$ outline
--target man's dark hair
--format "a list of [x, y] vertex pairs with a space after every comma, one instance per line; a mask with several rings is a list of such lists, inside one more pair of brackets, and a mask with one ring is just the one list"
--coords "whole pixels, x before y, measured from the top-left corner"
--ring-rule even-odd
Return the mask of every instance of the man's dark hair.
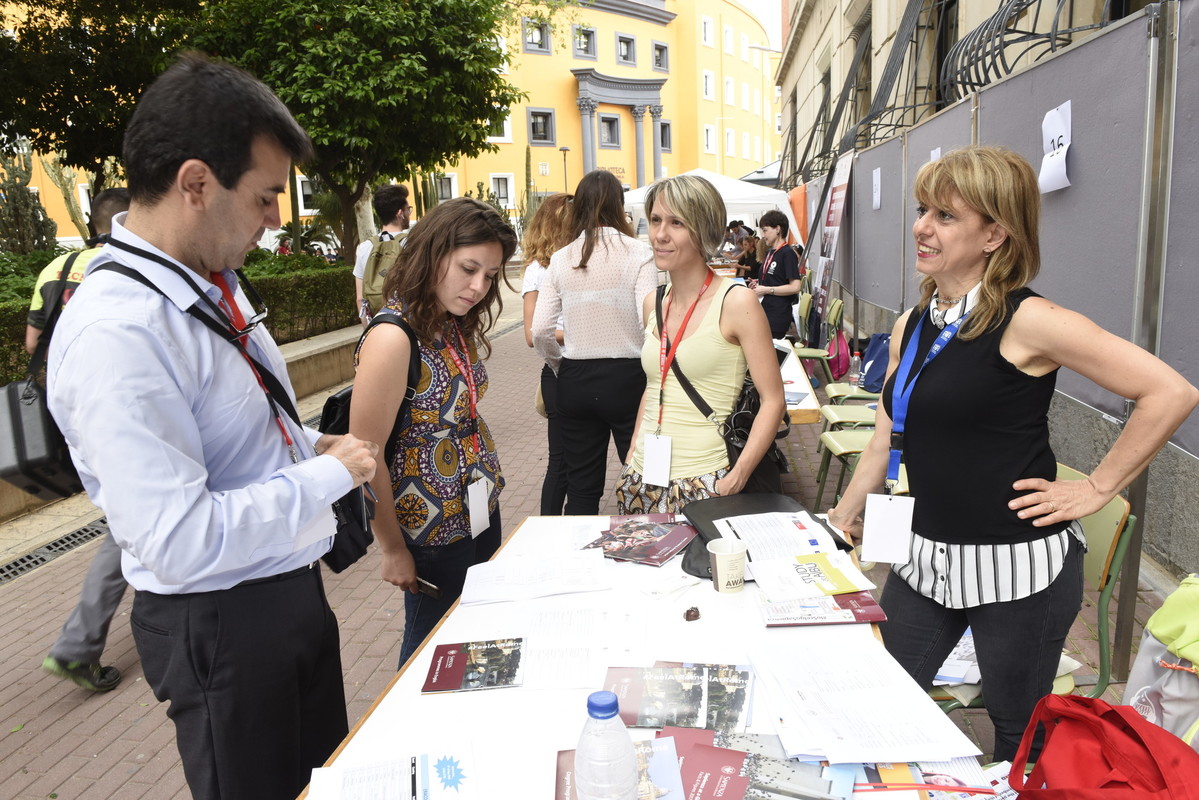
[[405, 186], [387, 184], [376, 189], [373, 196], [373, 207], [382, 225], [386, 225], [394, 221], [402, 209], [408, 206], [409, 189]]
[[787, 237], [789, 230], [789, 223], [787, 218], [782, 212], [775, 209], [771, 209], [763, 214], [758, 221], [758, 227], [761, 228], [766, 226], [779, 227], [782, 235]]
[[123, 153], [129, 192], [134, 201], [150, 204], [161, 198], [168, 190], [185, 160], [196, 158], [208, 164], [221, 186], [231, 190], [251, 167], [251, 146], [259, 136], [270, 136], [297, 162], [313, 157], [312, 142], [279, 98], [262, 82], [241, 69], [225, 63], [212, 61], [198, 53], [186, 53], [151, 84], [139, 101], [124, 138]]
[[104, 189], [92, 199], [90, 216], [88, 224], [93, 236], [108, 234], [111, 230], [111, 219], [117, 214], [127, 210], [130, 205], [130, 194], [127, 188], [121, 187]]

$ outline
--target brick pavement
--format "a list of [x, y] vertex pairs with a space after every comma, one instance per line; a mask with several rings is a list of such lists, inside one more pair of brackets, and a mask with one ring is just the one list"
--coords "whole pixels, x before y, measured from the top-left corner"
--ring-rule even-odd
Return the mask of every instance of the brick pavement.
[[[6, 622], [0, 657], [9, 679], [0, 692], [0, 795], [13, 798], [66, 798], [82, 800], [189, 797], [174, 742], [173, 727], [144, 681], [128, 625], [131, 592], [113, 623], [104, 662], [119, 667], [126, 677], [111, 693], [96, 696], [41, 671], [40, 663], [72, 605], [97, 543], [92, 542], [0, 587], [0, 618]], [[479, 409], [492, 428], [508, 482], [501, 501], [506, 535], [526, 516], [537, 513], [541, 481], [546, 466], [545, 421], [533, 411], [533, 396], [541, 364], [520, 333], [520, 299], [510, 296], [493, 338], [495, 348], [488, 366], [491, 386]], [[351, 725], [362, 716], [392, 677], [402, 629], [402, 593], [377, 580], [377, 555], [372, 553], [347, 573], [325, 577], [330, 601], [340, 621], [348, 708]], [[783, 487], [811, 508], [815, 505], [818, 426], [795, 426], [783, 446], [792, 467]], [[1088, 665], [1096, 662], [1094, 595], [1090, 595], [1069, 640], [1070, 653]], [[984, 713], [970, 711], [954, 714], [959, 724], [989, 753], [993, 739]], [[1139, 593], [1137, 638], [1146, 616], [1161, 600], [1146, 588]], [[305, 418], [318, 412], [323, 394], [300, 403]], [[609, 484], [616, 476], [616, 458], [610, 454]], [[1122, 687], [1117, 685], [1107, 694], [1118, 701]], [[614, 503], [609, 499], [601, 512], [614, 513]]]

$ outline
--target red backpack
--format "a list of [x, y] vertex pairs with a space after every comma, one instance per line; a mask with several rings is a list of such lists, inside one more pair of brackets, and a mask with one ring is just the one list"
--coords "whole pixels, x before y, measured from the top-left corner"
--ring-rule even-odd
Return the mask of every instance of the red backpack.
[[[1043, 698], [1036, 706], [1009, 774], [1009, 784], [1025, 800], [1199, 800], [1199, 755], [1175, 735], [1145, 720], [1130, 706], [1110, 704], [1101, 699], [1052, 694]], [[1026, 780], [1025, 768], [1033, 739], [1040, 725], [1045, 728], [1044, 749]]]

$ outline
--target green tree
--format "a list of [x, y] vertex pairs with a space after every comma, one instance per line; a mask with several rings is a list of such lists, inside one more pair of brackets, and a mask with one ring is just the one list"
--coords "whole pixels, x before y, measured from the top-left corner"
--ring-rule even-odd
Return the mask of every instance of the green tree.
[[0, 37], [0, 131], [8, 136], [22, 135], [41, 153], [57, 152], [63, 164], [87, 171], [93, 193], [100, 191], [106, 181], [105, 160], [120, 156], [124, 131], [138, 98], [147, 84], [168, 64], [179, 45], [185, 25], [195, 18], [202, 4], [201, 0], [58, 0], [18, 0], [0, 6], [6, 33]]
[[571, 3], [564, 0], [328, 0], [320, 4], [305, 0], [225, 0], [207, 5], [193, 40], [196, 46], [248, 69], [274, 89], [313, 138], [317, 159], [307, 166], [341, 202], [341, 247], [351, 253], [359, 240], [353, 207], [367, 187], [387, 177], [405, 175], [496, 149], [486, 141], [492, 120], [508, 115], [510, 105], [523, 95], [499, 73], [505, 58], [495, 38], [527, 15], [546, 16]]
[[48, 216], [37, 195], [28, 186], [32, 169], [32, 154], [27, 145], [18, 147], [15, 153], [0, 157], [0, 170], [3, 174], [0, 178], [0, 251], [9, 251], [19, 254], [26, 254], [36, 250], [49, 250], [56, 246], [56, 224]]

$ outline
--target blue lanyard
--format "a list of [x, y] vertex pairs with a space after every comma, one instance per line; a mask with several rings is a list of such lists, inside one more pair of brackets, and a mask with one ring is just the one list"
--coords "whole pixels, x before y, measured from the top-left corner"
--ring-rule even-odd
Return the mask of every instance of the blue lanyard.
[[887, 475], [887, 492], [898, 481], [903, 449], [903, 437], [909, 401], [916, 381], [924, 369], [944, 348], [954, 337], [970, 312], [966, 312], [954, 322], [946, 326], [933, 343], [916, 373], [909, 382], [908, 377], [915, 362], [920, 336], [926, 315], [922, 314], [906, 346], [896, 373], [892, 394], [892, 428]]

